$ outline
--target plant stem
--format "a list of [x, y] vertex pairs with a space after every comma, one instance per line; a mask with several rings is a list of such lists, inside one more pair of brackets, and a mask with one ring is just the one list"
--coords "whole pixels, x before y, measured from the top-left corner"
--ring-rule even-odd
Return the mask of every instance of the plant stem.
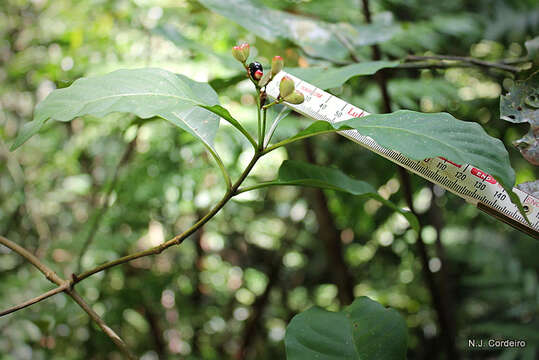
[[495, 68], [512, 72], [518, 72], [521, 70], [516, 67], [508, 65], [503, 63], [499, 63], [481, 60], [475, 58], [469, 57], [458, 56], [450, 55], [434, 55], [424, 56], [412, 55], [408, 55], [405, 59], [405, 61], [422, 61], [427, 60], [450, 61], [455, 61], [463, 63], [462, 65], [466, 64], [480, 66], [480, 67]]
[[263, 150], [264, 146], [264, 141], [266, 129], [266, 128], [267, 108], [263, 108], [263, 118], [262, 131], [260, 143], [261, 150]]
[[0, 311], [0, 317], [1, 317], [29, 306], [41, 301], [54, 295], [64, 291], [70, 286], [66, 283], [38, 296], [34, 298], [12, 307], [3, 311]]
[[24, 248], [2, 236], [0, 236], [0, 244], [4, 245], [24, 258], [42, 272], [48, 280], [58, 285], [61, 290], [54, 289], [38, 297], [40, 299], [34, 298], [32, 304], [42, 300], [62, 291], [66, 292], [71, 297], [78, 303], [81, 307], [100, 327], [104, 331], [106, 335], [110, 337], [124, 355], [129, 359], [136, 359], [130, 352], [125, 343], [111, 328], [107, 326], [104, 322], [88, 305], [71, 286], [71, 282], [65, 280], [61, 278], [51, 269], [43, 263], [34, 255]]
[[42, 273], [43, 273], [48, 280], [58, 285], [63, 285], [65, 281], [58, 276], [54, 271], [44, 264], [34, 255], [27, 250], [17, 244], [6, 238], [0, 235], [0, 243], [15, 252], [21, 256], [33, 265]]
[[260, 95], [260, 91], [257, 90], [257, 131], [258, 149], [260, 149], [261, 139], [261, 108]]
[[73, 299], [90, 317], [116, 345], [129, 360], [137, 358], [131, 354], [125, 343], [98, 315], [83, 299], [74, 289], [68, 288], [66, 291]]
[[263, 106], [262, 109], [266, 110], [267, 109], [274, 105], [279, 104], [283, 101], [281, 100], [275, 100], [270, 103]]

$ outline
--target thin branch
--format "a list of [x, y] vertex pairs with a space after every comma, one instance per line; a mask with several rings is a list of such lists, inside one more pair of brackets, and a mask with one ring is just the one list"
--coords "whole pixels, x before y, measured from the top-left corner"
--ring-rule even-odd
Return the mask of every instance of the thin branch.
[[[111, 339], [128, 359], [136, 359], [130, 352], [125, 343], [111, 328], [107, 326], [97, 313], [96, 314], [74, 289], [71, 288], [71, 283], [59, 277], [54, 271], [44, 264], [34, 255], [17, 244], [2, 236], [0, 236], [0, 244], [4, 245], [24, 258], [42, 272], [48, 280], [58, 285], [59, 287], [48, 292], [39, 297], [39, 300], [32, 302], [32, 304], [42, 300], [62, 291], [66, 292], [86, 312]], [[63, 290], [57, 290], [61, 288]]]
[[532, 61], [529, 56], [525, 56], [523, 57], [507, 59], [504, 59], [500, 60], [501, 63], [506, 64], [521, 64], [523, 63]]
[[405, 61], [423, 61], [427, 60], [448, 61], [454, 61], [462, 63], [461, 66], [467, 63], [473, 65], [490, 68], [495, 68], [512, 72], [518, 72], [521, 70], [519, 68], [502, 63], [480, 60], [472, 57], [468, 57], [449, 55], [434, 55], [424, 56], [412, 55], [408, 55], [405, 59]]
[[338, 32], [334, 32], [334, 33], [339, 41], [340, 42], [346, 47], [353, 61], [353, 63], [360, 63], [361, 61], [353, 46], [346, 37], [342, 34]]
[[263, 105], [261, 104], [260, 97], [260, 92], [257, 88], [257, 135], [258, 149], [259, 149], [262, 143], [261, 132], [261, 108]]
[[12, 307], [3, 311], [0, 311], [0, 317], [22, 309], [41, 301], [59, 293], [65, 291], [70, 285], [66, 283], [38, 296], [34, 298]]
[[438, 69], [459, 68], [467, 68], [474, 67], [474, 64], [456, 62], [450, 63], [437, 63], [429, 62], [423, 61], [425, 62], [414, 62], [402, 63], [394, 67], [398, 69]]
[[262, 145], [262, 147], [264, 146], [263, 143], [264, 137], [265, 139], [266, 130], [267, 112], [267, 108], [263, 108], [263, 121], [262, 130], [261, 139], [260, 141]]
[[132, 355], [124, 341], [102, 320], [99, 316], [82, 298], [74, 289], [70, 288], [65, 291], [73, 298], [73, 299], [91, 318], [116, 345], [128, 359], [136, 359], [136, 357]]
[[304, 48], [300, 47], [299, 48], [299, 49], [303, 54], [304, 55], [311, 59], [321, 61], [329, 62], [333, 64], [344, 66], [353, 64], [353, 62], [347, 61], [343, 61], [331, 59], [313, 54], [309, 54]]
[[[195, 232], [219, 212], [230, 199], [238, 194], [238, 189], [255, 165], [259, 158], [264, 155], [263, 147], [255, 152], [252, 159], [235, 183], [229, 187], [221, 200], [203, 217], [187, 230], [171, 239], [155, 247], [136, 253], [132, 254], [98, 266], [80, 275], [72, 274], [72, 278], [68, 281], [62, 279], [32, 254], [25, 249], [0, 235], [0, 243], [18, 253], [40, 270], [50, 281], [56, 283], [59, 287], [41, 296], [39, 300], [32, 302], [35, 303], [55, 294], [63, 291], [70, 295], [88, 314], [112, 340], [123, 353], [130, 359], [134, 359], [122, 339], [109, 327], [102, 320], [84, 301], [73, 288], [75, 284], [96, 273], [117, 265], [139, 258], [160, 253], [171, 246], [180, 244], [189, 236]], [[260, 102], [257, 109], [260, 117]]]

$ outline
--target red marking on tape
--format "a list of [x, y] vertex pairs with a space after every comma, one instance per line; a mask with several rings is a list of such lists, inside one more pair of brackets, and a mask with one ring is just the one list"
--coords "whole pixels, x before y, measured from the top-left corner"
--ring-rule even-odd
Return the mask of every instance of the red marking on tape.
[[316, 92], [315, 89], [310, 88], [304, 85], [300, 85], [300, 89], [303, 90], [303, 93], [306, 94], [319, 98], [320, 98], [324, 95], [320, 92]]
[[306, 92], [307, 92], [307, 93], [312, 91], [313, 90], [308, 87], [303, 85], [300, 86], [301, 90], [302, 90]]
[[443, 157], [438, 157], [443, 160], [444, 160], [449, 163], [459, 168], [461, 168], [462, 165], [457, 164]]
[[528, 196], [524, 202], [524, 204], [528, 204], [533, 206], [535, 207], [539, 207], [539, 200], [535, 198], [532, 196]]
[[348, 112], [347, 114], [353, 117], [354, 118], [361, 117], [364, 113], [364, 111], [362, 110], [360, 110], [354, 107], [351, 107]]
[[496, 184], [496, 180], [490, 175], [476, 168], [472, 168], [471, 173], [471, 174], [476, 176], [481, 179], [492, 184]]

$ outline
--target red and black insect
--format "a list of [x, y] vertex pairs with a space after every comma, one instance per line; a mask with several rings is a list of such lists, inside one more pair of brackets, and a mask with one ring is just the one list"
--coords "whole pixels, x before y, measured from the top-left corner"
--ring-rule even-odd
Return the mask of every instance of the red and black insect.
[[260, 80], [263, 74], [263, 69], [262, 65], [258, 62], [253, 62], [249, 64], [249, 71], [250, 75], [253, 79]]

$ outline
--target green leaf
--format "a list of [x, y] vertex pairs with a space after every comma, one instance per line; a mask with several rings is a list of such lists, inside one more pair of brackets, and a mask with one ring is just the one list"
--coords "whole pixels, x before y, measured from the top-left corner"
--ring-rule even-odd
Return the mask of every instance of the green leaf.
[[66, 122], [80, 116], [91, 115], [102, 117], [113, 112], [122, 112], [131, 113], [141, 118], [161, 117], [189, 132], [203, 141], [210, 148], [219, 126], [219, 117], [198, 105], [212, 106], [218, 104], [218, 96], [208, 84], [196, 82], [182, 75], [175, 74], [164, 70], [152, 68], [120, 70], [104, 75], [78, 79], [69, 87], [53, 91], [46, 99], [37, 105], [34, 116], [34, 120], [24, 125], [11, 148], [16, 149], [37, 132], [49, 119]]
[[313, 187], [333, 190], [345, 192], [356, 196], [367, 197], [379, 201], [390, 208], [402, 214], [408, 221], [414, 230], [419, 231], [419, 225], [416, 217], [410, 211], [402, 209], [379, 195], [374, 187], [364, 181], [360, 181], [352, 178], [337, 169], [320, 166], [299, 161], [285, 160], [280, 167], [277, 180], [256, 185], [256, 187], [277, 186], [287, 185]]
[[286, 12], [265, 7], [249, 0], [200, 0], [201, 3], [209, 9], [235, 22], [251, 32], [267, 41], [272, 42], [279, 38], [289, 39], [301, 47], [309, 54], [326, 57], [330, 54], [332, 59], [343, 59], [349, 54], [345, 46], [341, 44], [334, 34], [332, 24], [314, 20], [310, 18], [291, 14]]
[[356, 360], [397, 360], [406, 358], [407, 344], [407, 328], [405, 322], [398, 312], [392, 309], [387, 309], [378, 303], [366, 297], [360, 297], [341, 312], [330, 312], [318, 307], [313, 307], [295, 316], [291, 321], [287, 328], [285, 339], [286, 354], [288, 360], [309, 360], [313, 359], [326, 360], [339, 360], [343, 359]]
[[324, 90], [341, 86], [350, 79], [357, 76], [366, 75], [371, 75], [383, 68], [388, 68], [397, 66], [400, 63], [397, 61], [372, 61], [348, 65], [339, 68], [327, 67], [295, 68], [286, 68], [285, 71], [319, 88]]
[[402, 110], [392, 113], [371, 115], [339, 122], [334, 124], [336, 130], [346, 126], [357, 130], [361, 135], [368, 136], [375, 140], [380, 146], [397, 151], [414, 160], [421, 160], [441, 156], [457, 163], [467, 163], [477, 167], [495, 177], [505, 188], [510, 190], [515, 181], [515, 174], [510, 164], [508, 154], [502, 142], [498, 139], [489, 136], [480, 125], [474, 122], [465, 122], [456, 119], [448, 113], [422, 113], [406, 110]]

